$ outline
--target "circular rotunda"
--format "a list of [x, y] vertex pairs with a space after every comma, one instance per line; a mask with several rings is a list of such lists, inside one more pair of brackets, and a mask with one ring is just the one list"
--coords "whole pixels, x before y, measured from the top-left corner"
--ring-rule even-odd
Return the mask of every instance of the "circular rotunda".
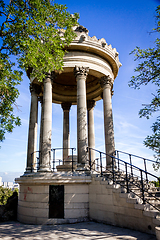
[[[18, 210], [18, 217], [20, 221], [28, 223], [45, 223], [54, 219], [83, 219], [87, 217], [87, 213], [82, 214], [82, 210], [73, 217], [71, 212], [65, 208], [65, 204], [62, 204], [64, 210], [61, 217], [52, 216], [50, 206], [50, 197], [52, 191], [50, 186], [63, 186], [64, 197], [64, 203], [67, 203], [67, 193], [71, 189], [84, 189], [84, 193], [91, 180], [89, 164], [89, 158], [94, 170], [95, 156], [93, 151], [88, 152], [86, 148], [95, 149], [94, 122], [94, 108], [96, 101], [103, 99], [104, 124], [106, 159], [106, 167], [110, 168], [111, 162], [111, 158], [106, 156], [114, 155], [115, 148], [114, 143], [114, 136], [112, 112], [112, 103], [111, 99], [113, 94], [112, 90], [114, 81], [117, 76], [121, 64], [119, 61], [118, 52], [112, 46], [107, 44], [104, 38], [100, 39], [88, 36], [88, 31], [84, 26], [79, 26], [74, 29], [76, 37], [67, 49], [67, 53], [64, 57], [64, 62], [63, 71], [59, 72], [54, 71], [48, 74], [42, 83], [36, 79], [31, 79], [30, 72], [27, 72], [30, 80], [31, 102], [28, 141], [27, 161], [25, 174], [16, 180], [20, 185], [20, 190]], [[53, 172], [51, 168], [51, 145], [52, 123], [52, 103], [61, 104], [63, 112], [63, 164], [57, 167], [57, 171]], [[72, 105], [77, 105], [77, 150], [76, 163], [74, 163], [74, 170], [77, 174], [68, 174], [71, 170], [69, 151], [70, 146], [69, 141], [69, 113]], [[41, 113], [40, 130], [39, 149], [36, 149], [37, 144], [38, 102], [41, 101]], [[39, 151], [39, 166], [37, 171], [36, 167], [36, 152]], [[85, 209], [86, 211], [87, 207], [82, 207]]]

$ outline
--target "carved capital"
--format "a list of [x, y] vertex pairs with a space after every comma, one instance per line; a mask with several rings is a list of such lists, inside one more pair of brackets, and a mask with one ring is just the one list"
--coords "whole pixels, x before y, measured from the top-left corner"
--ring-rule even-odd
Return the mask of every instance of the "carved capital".
[[95, 107], [95, 101], [93, 100], [87, 100], [87, 110], [90, 110]]
[[36, 84], [30, 83], [29, 88], [32, 95], [33, 91], [36, 95]]
[[113, 84], [113, 80], [110, 76], [109, 74], [108, 76], [104, 76], [99, 80], [101, 81], [99, 81], [102, 88], [104, 88], [107, 84], [110, 85], [111, 88]]
[[89, 67], [85, 67], [81, 66], [83, 67], [75, 66], [74, 70], [74, 74], [76, 78], [78, 75], [87, 76], [89, 71]]
[[69, 111], [72, 104], [68, 102], [65, 102], [61, 104], [61, 106], [64, 112], [65, 110], [68, 111]]
[[51, 79], [51, 83], [53, 84], [54, 80], [56, 77], [56, 75], [54, 71], [50, 72], [52, 73], [46, 73], [46, 79], [45, 77], [44, 81], [47, 81], [48, 78]]

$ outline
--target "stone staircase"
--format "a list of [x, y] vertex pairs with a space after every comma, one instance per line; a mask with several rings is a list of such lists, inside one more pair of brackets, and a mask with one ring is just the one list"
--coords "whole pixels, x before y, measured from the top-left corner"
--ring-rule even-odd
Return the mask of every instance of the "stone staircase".
[[[112, 173], [105, 171], [101, 177], [99, 174], [92, 174], [92, 183], [89, 188], [91, 194], [89, 211], [90, 213], [90, 219], [91, 219], [108, 224], [124, 227], [156, 235], [160, 233], [160, 199], [159, 195], [160, 193], [160, 188], [155, 187], [153, 183], [147, 183], [144, 179], [143, 184], [144, 190], [144, 198], [145, 202], [144, 204], [141, 189], [141, 181], [136, 177], [131, 177], [129, 174], [130, 181], [128, 182], [129, 190], [127, 193], [127, 183], [124, 172], [117, 172], [117, 173], [113, 182]], [[160, 238], [156, 238], [160, 240]]]
[[[142, 194], [142, 183], [140, 179], [137, 177], [133, 177], [129, 173], [126, 181], [126, 174], [122, 171], [123, 172], [117, 171], [115, 171], [115, 178], [113, 183], [113, 175], [111, 171], [107, 172], [103, 176], [106, 181], [108, 181], [109, 186], [110, 185], [114, 183], [120, 185], [121, 193], [127, 193], [127, 180], [128, 182], [128, 187], [129, 189], [128, 194], [128, 198], [133, 199], [135, 199], [137, 204], [143, 204], [149, 210], [156, 210], [159, 215], [160, 215], [160, 189], [159, 187], [155, 187], [154, 183], [150, 182], [146, 183], [148, 182], [145, 180], [143, 180], [143, 187], [144, 193]], [[144, 194], [144, 203], [143, 200], [143, 195]]]

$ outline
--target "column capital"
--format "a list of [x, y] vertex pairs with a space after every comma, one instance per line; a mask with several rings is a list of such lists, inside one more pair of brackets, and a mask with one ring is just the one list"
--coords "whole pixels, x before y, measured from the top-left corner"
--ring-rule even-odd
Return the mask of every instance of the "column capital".
[[90, 110], [95, 107], [96, 103], [95, 104], [95, 100], [87, 100], [87, 110]]
[[104, 76], [99, 80], [101, 81], [99, 81], [102, 88], [103, 88], [107, 85], [110, 85], [108, 86], [112, 87], [114, 81], [113, 80], [110, 76], [111, 75], [106, 75], [108, 76]]
[[42, 91], [42, 89], [40, 85], [32, 83], [30, 83], [29, 87], [31, 95], [33, 94], [31, 93], [33, 93], [38, 96], [39, 96]]
[[56, 75], [54, 71], [50, 72], [52, 73], [46, 73], [46, 76], [43, 81], [47, 81], [48, 77], [51, 81], [52, 84], [53, 82], [56, 77]]
[[32, 83], [30, 83], [29, 88], [32, 95], [33, 92], [36, 93], [36, 85]]
[[61, 106], [64, 112], [65, 110], [68, 111], [69, 111], [72, 104], [68, 102], [65, 102], [61, 104]]
[[89, 67], [85, 67], [81, 66], [83, 67], [77, 66], [75, 66], [74, 70], [74, 74], [76, 78], [78, 75], [85, 76], [87, 76], [89, 71]]

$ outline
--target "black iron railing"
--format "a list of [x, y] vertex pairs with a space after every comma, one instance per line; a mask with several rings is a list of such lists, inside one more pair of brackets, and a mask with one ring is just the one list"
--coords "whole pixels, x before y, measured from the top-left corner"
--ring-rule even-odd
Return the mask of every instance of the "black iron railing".
[[[125, 189], [127, 193], [132, 193], [136, 196], [141, 199], [143, 204], [147, 203], [151, 205], [154, 209], [160, 210], [156, 206], [149, 201], [149, 196], [155, 200], [159, 201], [159, 197], [156, 197], [155, 193], [150, 192], [149, 190], [150, 185], [148, 183], [150, 178], [160, 183], [160, 178], [155, 175], [151, 173], [147, 172], [146, 161], [155, 162], [149, 159], [145, 159], [141, 157], [132, 154], [128, 154], [124, 152], [120, 151], [116, 151], [115, 156], [109, 155], [101, 151], [88, 147], [87, 150], [89, 153], [89, 157], [88, 164], [90, 171], [97, 172], [97, 174], [109, 181], [113, 182], [113, 184], [119, 184]], [[74, 164], [75, 164], [73, 152], [77, 149], [73, 148], [53, 148], [50, 153], [51, 163], [53, 173], [56, 169], [56, 165], [63, 163], [63, 160], [56, 158], [56, 152], [59, 150], [67, 149], [71, 150], [71, 159], [65, 159], [65, 162], [69, 162], [71, 165], [71, 169], [73, 173], [74, 169]], [[31, 153], [32, 164], [31, 171], [35, 171], [35, 168], [39, 169], [40, 150], [35, 152]], [[133, 166], [132, 157], [133, 156], [144, 160], [144, 164], [145, 170], [142, 169], [134, 165]], [[119, 158], [119, 153], [123, 153], [129, 155], [129, 163]], [[91, 155], [91, 151], [95, 152], [96, 157], [92, 162]], [[110, 159], [109, 165], [104, 164], [104, 159]], [[36, 155], [36, 164], [33, 160], [34, 154], [37, 154], [38, 152], [38, 156]], [[53, 152], [53, 159], [51, 156], [51, 152]], [[138, 189], [138, 191], [134, 191], [134, 188]]]
[[[156, 164], [156, 161], [149, 159], [145, 158], [132, 154], [122, 151], [116, 150], [115, 153], [118, 159], [122, 158], [124, 157], [120, 157], [120, 154], [126, 155], [131, 165], [132, 165], [132, 164], [134, 160], [133, 158], [135, 158], [139, 160], [143, 160], [144, 169], [146, 173], [146, 180], [148, 183], [147, 168], [147, 161], [149, 164], [149, 162], [153, 164]], [[118, 170], [119, 168], [119, 162], [118, 164]]]
[[[66, 164], [67, 163], [71, 163], [72, 167], [72, 173], [74, 169], [74, 162], [73, 155], [74, 157], [73, 152], [77, 149], [75, 148], [52, 148], [51, 150], [53, 153], [52, 167], [52, 171], [54, 172], [56, 168], [56, 161], [57, 163], [56, 156], [56, 151], [58, 150], [62, 150], [66, 149], [71, 150], [71, 154], [72, 158], [71, 160], [65, 159]], [[58, 159], [59, 165], [64, 162], [63, 161], [63, 160]]]
[[[88, 148], [89, 154], [91, 157], [91, 151], [94, 151], [99, 154], [99, 163], [98, 163], [100, 170], [99, 174], [108, 180], [109, 180], [113, 181], [114, 185], [116, 183], [121, 185], [121, 187], [125, 188], [127, 193], [131, 192], [136, 196], [142, 199], [143, 204], [147, 203], [151, 205], [151, 206], [159, 211], [160, 211], [160, 209], [158, 208], [154, 205], [148, 200], [147, 201], [147, 196], [151, 197], [155, 200], [159, 201], [159, 198], [155, 196], [155, 193], [152, 194], [149, 190], [148, 177], [149, 177], [160, 183], [160, 178], [153, 174], [148, 172], [147, 171], [140, 168], [117, 157], [109, 155], [101, 151], [92, 148]], [[110, 164], [108, 165], [102, 165], [102, 160], [103, 156], [108, 157], [111, 159]], [[89, 164], [91, 170], [92, 168], [91, 163], [91, 159], [89, 159]], [[137, 192], [133, 190], [133, 188], [137, 188], [138, 190]]]

